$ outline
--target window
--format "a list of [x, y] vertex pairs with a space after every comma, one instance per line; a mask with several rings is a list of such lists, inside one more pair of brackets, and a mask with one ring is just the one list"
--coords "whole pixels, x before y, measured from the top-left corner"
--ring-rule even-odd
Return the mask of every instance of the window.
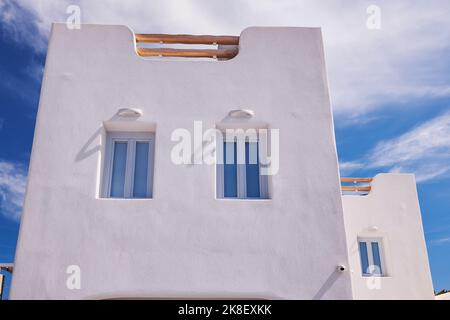
[[364, 276], [380, 276], [384, 275], [384, 270], [382, 258], [382, 244], [380, 240], [370, 239], [359, 239], [359, 249], [361, 262], [362, 274]]
[[107, 198], [152, 198], [154, 142], [154, 133], [107, 133], [105, 164], [104, 177], [103, 196]]
[[227, 138], [220, 147], [222, 152], [218, 152], [218, 157], [223, 157], [223, 161], [218, 161], [217, 170], [217, 191], [219, 198], [256, 199], [263, 199], [268, 198], [268, 175], [261, 175], [261, 165], [259, 157], [259, 139], [247, 139], [241, 140], [234, 137], [232, 139]]

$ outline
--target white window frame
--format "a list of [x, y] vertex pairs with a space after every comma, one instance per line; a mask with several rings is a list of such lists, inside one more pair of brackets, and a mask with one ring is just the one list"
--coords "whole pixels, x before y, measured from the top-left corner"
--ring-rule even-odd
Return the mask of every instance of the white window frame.
[[[360, 258], [359, 261], [360, 261], [361, 273], [363, 277], [382, 277], [386, 276], [386, 265], [384, 261], [384, 247], [382, 238], [371, 238], [365, 237], [363, 238], [358, 238], [358, 253]], [[381, 267], [381, 274], [372, 274], [367, 272], [367, 270], [363, 270], [360, 245], [361, 242], [363, 242], [366, 244], [368, 260], [368, 267], [374, 266], [374, 259], [371, 242], [375, 242], [378, 243], [378, 247]]]
[[[117, 199], [148, 199], [153, 197], [153, 183], [155, 135], [153, 132], [107, 132], [106, 136], [105, 159], [103, 181], [103, 188], [102, 197], [104, 198]], [[147, 177], [147, 192], [146, 197], [137, 198], [133, 197], [134, 178], [135, 166], [136, 142], [148, 142], [149, 144], [148, 164]], [[125, 175], [124, 190], [124, 197], [111, 197], [111, 187], [113, 164], [115, 142], [127, 142], [127, 151]]]
[[[220, 164], [216, 164], [216, 180], [217, 198], [222, 199], [227, 199], [234, 200], [232, 199], [249, 200], [265, 200], [269, 199], [269, 175], [261, 175], [262, 169], [261, 163], [259, 160], [259, 180], [260, 196], [257, 198], [247, 198], [246, 169], [246, 165], [237, 165], [237, 197], [224, 197], [224, 167], [225, 163], [215, 162]], [[258, 150], [261, 146], [260, 140], [263, 138], [257, 134], [257, 138], [245, 137], [244, 143], [239, 143], [238, 135], [228, 135], [223, 131], [223, 141], [217, 140], [215, 141], [221, 141], [221, 145], [218, 146], [217, 159], [221, 158], [223, 162], [224, 146], [224, 142], [237, 142], [236, 151], [237, 153], [236, 158], [239, 164], [239, 157], [241, 156], [245, 159], [245, 142], [258, 143]]]

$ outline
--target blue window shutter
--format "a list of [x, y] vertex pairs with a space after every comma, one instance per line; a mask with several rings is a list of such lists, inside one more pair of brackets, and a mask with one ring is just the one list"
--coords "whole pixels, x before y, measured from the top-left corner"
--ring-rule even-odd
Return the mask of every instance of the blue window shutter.
[[369, 267], [368, 254], [366, 242], [360, 241], [362, 242], [359, 242], [360, 257], [361, 261], [362, 274], [365, 275], [369, 274]]
[[114, 145], [113, 163], [112, 168], [111, 186], [110, 197], [124, 197], [125, 173], [126, 169], [127, 149], [127, 142], [115, 142]]
[[260, 184], [259, 177], [260, 179], [259, 169], [258, 142], [246, 142], [245, 145], [246, 170], [246, 184], [247, 198], [260, 198]]
[[133, 198], [143, 198], [147, 197], [148, 176], [149, 158], [148, 159], [149, 153], [149, 142], [136, 142], [135, 161], [134, 181], [133, 186]]
[[374, 270], [372, 272], [373, 274], [380, 275], [382, 274], [381, 260], [380, 257], [379, 246], [378, 242], [371, 242], [371, 245], [373, 257]]
[[223, 152], [224, 156], [224, 198], [237, 198], [237, 142], [224, 142]]

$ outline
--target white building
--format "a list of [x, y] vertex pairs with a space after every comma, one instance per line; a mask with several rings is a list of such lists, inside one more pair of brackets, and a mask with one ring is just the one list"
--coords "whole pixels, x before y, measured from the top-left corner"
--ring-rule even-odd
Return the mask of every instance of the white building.
[[[342, 196], [321, 34], [318, 28], [248, 28], [238, 37], [204, 37], [151, 35], [136, 35], [126, 26], [82, 25], [80, 29], [68, 29], [65, 24], [55, 24], [52, 29], [47, 56], [10, 297], [17, 299], [181, 298], [350, 299], [432, 299], [433, 292], [414, 178], [410, 175], [380, 174], [361, 189], [347, 188], [351, 194]], [[202, 133], [209, 129], [224, 131], [236, 128], [260, 130], [242, 143], [231, 137], [216, 144], [201, 141]], [[145, 42], [219, 44], [219, 50], [156, 49]], [[184, 164], [177, 161], [179, 141], [187, 133], [192, 133], [192, 155], [184, 153]], [[211, 153], [211, 146], [217, 147], [215, 159], [226, 159], [235, 149], [239, 164], [207, 164], [205, 160]], [[251, 161], [251, 150], [263, 150], [266, 143], [271, 149], [271, 164], [263, 165], [264, 156], [260, 152], [256, 164]], [[205, 56], [219, 59], [169, 58], [147, 58], [142, 55]], [[260, 129], [269, 129], [267, 138]], [[274, 174], [264, 175], [266, 167]]]

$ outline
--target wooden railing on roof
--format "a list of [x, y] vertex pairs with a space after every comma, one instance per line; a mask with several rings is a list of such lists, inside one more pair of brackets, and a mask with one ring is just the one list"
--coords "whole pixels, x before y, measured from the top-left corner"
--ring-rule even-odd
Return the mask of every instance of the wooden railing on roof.
[[175, 44], [173, 43], [184, 44], [207, 44], [214, 45], [212, 44], [225, 45], [239, 45], [239, 36], [223, 36], [201, 35], [186, 35], [182, 34], [178, 35], [174, 34], [135, 34], [136, 42], [153, 43], [168, 43]]
[[[135, 38], [138, 45], [137, 51], [139, 55], [146, 57], [152, 56], [171, 57], [207, 58], [215, 58], [230, 59], [234, 57], [238, 54], [239, 36], [223, 36], [201, 35], [186, 35], [182, 34], [178, 35], [160, 34], [136, 34]], [[213, 49], [191, 49], [159, 48], [151, 48], [138, 46], [143, 43], [177, 44], [192, 45], [223, 45], [230, 46], [229, 48]]]
[[237, 49], [216, 49], [218, 50], [210, 49], [184, 49], [162, 48], [138, 48], [137, 51], [139, 55], [146, 57], [152, 56], [171, 57], [178, 57], [201, 58], [216, 58], [231, 59], [237, 55], [238, 51]]
[[371, 183], [373, 179], [371, 178], [341, 178], [341, 191], [345, 194], [356, 194], [363, 195], [368, 194], [371, 190]]

